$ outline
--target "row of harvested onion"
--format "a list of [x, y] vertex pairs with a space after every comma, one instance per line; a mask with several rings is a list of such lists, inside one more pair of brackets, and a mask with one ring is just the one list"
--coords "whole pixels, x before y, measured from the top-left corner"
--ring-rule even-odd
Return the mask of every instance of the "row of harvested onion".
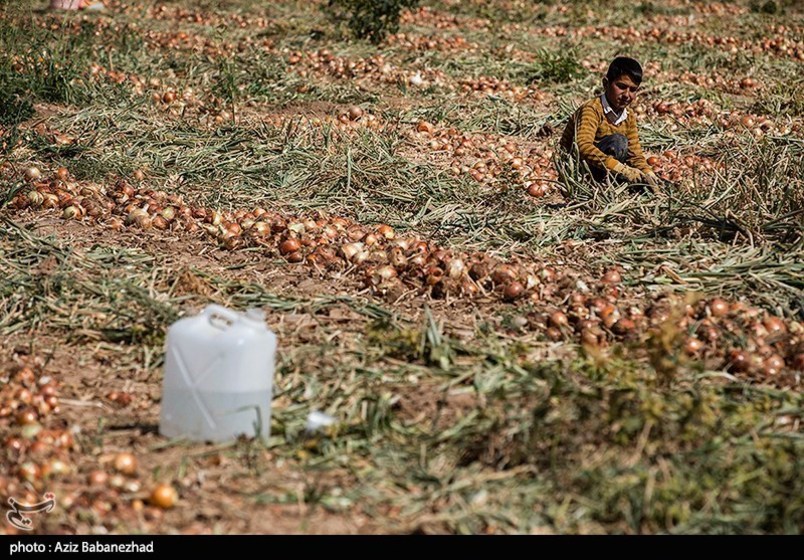
[[[553, 151], [546, 143], [520, 142], [508, 137], [486, 133], [467, 134], [453, 127], [443, 128], [423, 120], [417, 123], [411, 137], [434, 153], [450, 158], [448, 164], [453, 175], [467, 174], [480, 183], [492, 184], [501, 179], [508, 186], [512, 184], [523, 186], [532, 197], [539, 198], [551, 193], [551, 186], [558, 177], [552, 162]], [[695, 155], [684, 155], [668, 150], [659, 155], [648, 156], [648, 163], [663, 177], [676, 183], [694, 171], [710, 172], [723, 166], [708, 158]]]
[[[259, 208], [226, 212], [185, 204], [180, 196], [133, 186], [123, 180], [110, 189], [70, 181], [68, 170], [61, 168], [49, 181], [42, 181], [40, 172], [28, 172], [34, 188], [18, 194], [11, 203], [12, 208], [60, 208], [64, 219], [91, 219], [115, 230], [131, 228], [191, 233], [213, 239], [224, 248], [262, 247], [266, 256], [282, 258], [290, 263], [305, 263], [323, 275], [332, 277], [343, 272], [359, 277], [366, 288], [393, 301], [409, 293], [428, 294], [435, 298], [488, 297], [511, 302], [527, 302], [536, 309], [520, 320], [521, 326], [536, 330], [555, 340], [576, 338], [587, 344], [604, 345], [614, 339], [637, 339], [650, 329], [660, 326], [667, 318], [644, 308], [623, 286], [619, 271], [609, 270], [595, 282], [566, 267], [557, 267], [544, 263], [502, 262], [483, 253], [470, 254], [446, 250], [413, 235], [400, 236], [387, 224], [367, 227], [338, 216], [293, 217]], [[764, 371], [770, 375], [778, 370], [779, 358], [789, 368], [799, 368], [802, 357], [801, 325], [785, 322], [737, 302], [723, 314], [720, 303], [703, 315], [690, 312], [677, 322], [689, 335], [688, 351], [698, 356], [724, 359], [723, 366], [747, 372]], [[757, 354], [771, 359], [770, 365], [753, 363], [743, 369], [737, 356], [731, 361], [728, 351], [738, 348], [755, 348]], [[775, 326], [769, 345], [765, 318]]]
[[752, 52], [758, 54], [767, 54], [804, 60], [804, 41], [796, 37], [768, 37], [756, 40], [748, 40], [732, 36], [718, 35], [711, 35], [698, 31], [676, 31], [672, 29], [656, 27], [645, 29], [638, 29], [634, 27], [622, 27], [591, 25], [587, 26], [567, 27], [552, 26], [533, 29], [533, 33], [554, 37], [570, 37], [577, 39], [588, 37], [603, 37], [611, 41], [623, 41], [631, 43], [636, 40], [652, 41], [664, 44], [679, 45], [695, 44], [710, 47], [719, 47], [733, 54], [740, 52]]

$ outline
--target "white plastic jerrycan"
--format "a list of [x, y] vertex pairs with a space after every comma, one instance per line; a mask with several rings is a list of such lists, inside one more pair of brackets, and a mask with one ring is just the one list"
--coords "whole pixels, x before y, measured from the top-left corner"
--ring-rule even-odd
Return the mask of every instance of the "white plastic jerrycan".
[[240, 434], [267, 439], [269, 435], [276, 336], [266, 327], [262, 311], [252, 308], [245, 315], [215, 304], [207, 306], [199, 315], [179, 320], [168, 329], [160, 422], [160, 433], [166, 437], [203, 441], [221, 442], [236, 439]]

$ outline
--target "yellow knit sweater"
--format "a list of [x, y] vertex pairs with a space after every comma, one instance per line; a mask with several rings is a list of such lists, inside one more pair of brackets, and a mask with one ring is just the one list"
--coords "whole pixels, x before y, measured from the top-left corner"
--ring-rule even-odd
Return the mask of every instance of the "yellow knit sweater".
[[562, 136], [560, 145], [568, 152], [572, 151], [573, 142], [577, 144], [581, 159], [588, 162], [590, 166], [613, 170], [618, 162], [614, 157], [605, 154], [593, 145], [605, 136], [618, 133], [624, 135], [628, 141], [628, 164], [646, 173], [652, 172], [652, 168], [648, 164], [641, 148], [636, 122], [636, 117], [633, 112], [629, 112], [626, 120], [616, 126], [608, 120], [604, 113], [603, 106], [599, 96], [585, 103], [572, 115]]

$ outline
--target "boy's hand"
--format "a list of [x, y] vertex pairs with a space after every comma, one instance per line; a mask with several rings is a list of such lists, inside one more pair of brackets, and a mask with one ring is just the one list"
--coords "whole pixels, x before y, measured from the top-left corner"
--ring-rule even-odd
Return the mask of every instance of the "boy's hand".
[[653, 194], [657, 195], [662, 192], [662, 182], [660, 178], [653, 172], [649, 172], [647, 173], [643, 173], [642, 181], [648, 185]]
[[642, 180], [650, 186], [655, 188], [660, 186], [661, 181], [657, 175], [653, 172], [649, 172], [647, 173], [643, 173]]
[[614, 167], [613, 171], [618, 174], [623, 176], [630, 182], [637, 182], [643, 179], [643, 173], [637, 169], [621, 163], [619, 163]]

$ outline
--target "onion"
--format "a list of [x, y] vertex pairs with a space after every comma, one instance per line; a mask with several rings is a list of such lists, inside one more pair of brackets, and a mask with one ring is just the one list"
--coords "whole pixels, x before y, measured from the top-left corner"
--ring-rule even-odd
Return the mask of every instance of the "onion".
[[608, 303], [597, 313], [603, 323], [607, 328], [611, 328], [620, 318], [620, 311], [613, 305]]
[[59, 208], [59, 201], [58, 196], [52, 193], [43, 193], [44, 198], [43, 205], [46, 208]]
[[144, 210], [140, 210], [140, 212], [130, 214], [129, 216], [130, 222], [142, 229], [149, 229], [152, 224], [152, 220], [148, 214]]
[[783, 370], [785, 363], [782, 357], [776, 354], [774, 354], [766, 358], [763, 363], [763, 372], [768, 376], [774, 376], [779, 374]]
[[580, 334], [581, 341], [583, 345], [590, 346], [597, 346], [600, 341], [598, 335], [590, 329], [583, 329]]
[[9, 437], [4, 440], [4, 445], [5, 449], [14, 453], [15, 454], [19, 454], [25, 449], [25, 444], [23, 440], [17, 437]]
[[45, 197], [39, 192], [35, 190], [27, 192], [27, 199], [32, 206], [37, 207], [42, 205], [45, 199]]
[[339, 235], [337, 229], [330, 225], [325, 225], [323, 228], [323, 235], [327, 238], [331, 240], [336, 238]]
[[287, 255], [296, 252], [301, 248], [301, 244], [299, 240], [295, 238], [290, 238], [280, 243], [279, 250], [282, 255]]
[[520, 282], [514, 281], [506, 285], [504, 289], [504, 298], [509, 301], [512, 301], [520, 297], [524, 292], [524, 286]]
[[100, 194], [105, 195], [105, 193], [100, 193], [98, 187], [91, 186], [87, 185], [82, 187], [79, 192], [80, 195], [86, 197], [94, 197]]
[[568, 319], [565, 313], [557, 310], [550, 314], [548, 320], [548, 324], [555, 328], [560, 329], [566, 328], [569, 323]]
[[555, 270], [550, 267], [545, 267], [540, 270], [539, 275], [542, 280], [547, 283], [554, 282], [556, 278], [556, 274]]
[[34, 483], [41, 478], [41, 471], [40, 467], [35, 462], [27, 461], [20, 466], [18, 470], [18, 474], [19, 478], [28, 482]]
[[410, 249], [412, 252], [425, 254], [429, 252], [430, 249], [427, 243], [423, 241], [414, 241], [412, 244]]
[[88, 202], [84, 202], [84, 208], [87, 215], [93, 218], [99, 218], [103, 213], [103, 208], [94, 203]]
[[695, 355], [700, 352], [703, 347], [703, 343], [698, 339], [694, 337], [689, 337], [686, 341], [684, 345], [684, 351], [689, 355]]
[[215, 236], [219, 235], [220, 231], [219, 227], [211, 224], [205, 223], [206, 224], [202, 224], [203, 229], [210, 235]]
[[469, 275], [473, 280], [477, 281], [488, 276], [489, 272], [489, 268], [487, 263], [480, 261], [472, 264], [469, 270]]
[[370, 255], [369, 251], [365, 250], [362, 250], [353, 257], [352, 261], [355, 264], [361, 264], [369, 259]]
[[497, 266], [492, 274], [492, 280], [495, 284], [502, 285], [506, 284], [516, 279], [517, 274], [513, 267], [504, 264]]
[[42, 175], [40, 170], [36, 167], [33, 166], [26, 168], [25, 173], [24, 171], [25, 176], [28, 180], [35, 181], [40, 179]]
[[388, 280], [397, 276], [397, 271], [393, 266], [389, 265], [384, 265], [377, 269], [375, 274], [382, 280]]
[[28, 366], [23, 366], [18, 369], [15, 373], [13, 378], [20, 383], [24, 384], [29, 386], [35, 383], [36, 379], [36, 375], [33, 370]]
[[369, 250], [369, 256], [368, 261], [377, 264], [388, 264], [388, 253], [376, 247], [373, 249]]
[[14, 391], [14, 398], [24, 404], [31, 404], [33, 399], [33, 395], [31, 391], [24, 387], [20, 387]]
[[165, 230], [169, 228], [169, 224], [167, 220], [160, 215], [156, 215], [152, 220], [152, 224], [154, 228], [161, 230]]
[[69, 474], [71, 471], [70, 465], [58, 458], [51, 458], [44, 466], [42, 469], [42, 477], [47, 478]]
[[464, 273], [466, 268], [464, 262], [459, 258], [451, 259], [447, 265], [446, 272], [449, 278], [455, 279], [461, 277]]
[[126, 452], [120, 452], [114, 458], [113, 463], [114, 469], [124, 475], [131, 476], [135, 474], [137, 470], [137, 462], [136, 458], [132, 453]]
[[559, 341], [563, 339], [563, 335], [562, 331], [558, 328], [554, 327], [548, 327], [546, 330], [546, 334], [549, 339], [553, 341]]
[[56, 189], [55, 193], [59, 201], [59, 204], [62, 208], [71, 204], [72, 204], [74, 198], [72, 193], [62, 189]]
[[403, 268], [407, 265], [408, 261], [403, 252], [401, 248], [397, 247], [393, 247], [389, 253], [389, 261], [394, 267], [399, 268]]
[[732, 350], [729, 354], [728, 360], [729, 362], [729, 369], [736, 372], [745, 372], [750, 368], [751, 362], [750, 356], [747, 352], [740, 350]]
[[216, 210], [212, 210], [206, 214], [205, 218], [207, 222], [215, 226], [220, 225], [223, 219], [222, 214]]
[[783, 321], [777, 317], [769, 316], [763, 322], [763, 324], [767, 330], [770, 335], [786, 332], [786, 327]]
[[74, 205], [70, 205], [64, 208], [62, 215], [64, 219], [81, 219], [84, 214], [84, 210], [80, 206]]
[[171, 206], [166, 206], [160, 213], [161, 217], [165, 219], [168, 223], [174, 220], [176, 216], [176, 209]]
[[619, 335], [626, 335], [633, 331], [636, 326], [633, 320], [627, 318], [623, 318], [614, 323], [612, 328], [613, 332]]
[[109, 474], [105, 471], [99, 470], [95, 470], [90, 472], [87, 476], [87, 483], [91, 486], [105, 486], [109, 479]]
[[158, 484], [152, 491], [149, 497], [149, 502], [156, 507], [163, 509], [169, 509], [175, 506], [178, 501], [178, 492], [170, 484], [166, 484]]
[[22, 426], [34, 424], [38, 421], [38, 416], [36, 411], [30, 408], [25, 408], [17, 414], [17, 423]]
[[288, 225], [287, 224], [287, 229], [295, 233], [300, 234], [304, 233], [306, 229], [305, 225], [301, 222], [295, 222]]
[[539, 198], [543, 197], [546, 193], [545, 187], [541, 184], [537, 183], [532, 183], [528, 188], [528, 194], [535, 198]]
[[339, 217], [335, 217], [330, 220], [330, 224], [334, 227], [339, 230], [344, 230], [350, 224], [345, 218]]
[[477, 284], [470, 278], [464, 277], [461, 282], [461, 289], [462, 293], [468, 297], [472, 297], [476, 295], [479, 291]]
[[359, 241], [365, 236], [365, 232], [358, 226], [357, 225], [350, 227], [347, 231], [347, 236], [353, 241]]
[[436, 265], [445, 264], [450, 260], [451, 256], [449, 252], [443, 249], [437, 249], [431, 253], [430, 258], [431, 262], [432, 260]]
[[269, 235], [271, 232], [271, 226], [269, 223], [262, 221], [258, 221], [254, 223], [254, 224], [252, 229], [256, 235]]
[[358, 242], [348, 243], [341, 246], [340, 250], [345, 259], [350, 262], [354, 259], [356, 255], [362, 251], [364, 247], [362, 243]]
[[105, 224], [114, 231], [118, 232], [124, 230], [124, 222], [119, 218], [114, 216], [106, 220]]
[[409, 258], [409, 263], [410, 267], [415, 268], [423, 268], [427, 261], [425, 255], [421, 254], [415, 254]]
[[431, 123], [422, 120], [417, 123], [416, 128], [417, 132], [422, 132], [427, 134], [432, 135], [435, 129]]
[[442, 269], [436, 266], [430, 266], [426, 271], [426, 281], [427, 285], [432, 286], [436, 285], [443, 280], [444, 272]]
[[383, 225], [378, 226], [377, 231], [380, 235], [389, 240], [394, 239], [395, 233], [392, 227], [386, 224], [381, 224]]
[[353, 106], [348, 109], [348, 116], [350, 120], [355, 121], [361, 118], [364, 112], [362, 108], [358, 106]]
[[127, 212], [126, 219], [126, 224], [133, 224], [138, 216], [143, 216], [148, 217], [147, 212], [137, 207], [132, 204], [128, 206], [123, 210]]
[[223, 224], [224, 230], [230, 235], [234, 236], [238, 236], [242, 234], [242, 229], [240, 225], [236, 222], [227, 222]]
[[709, 302], [709, 309], [712, 315], [716, 317], [722, 317], [728, 315], [730, 308], [729, 304], [724, 300], [719, 298], [715, 298]]

